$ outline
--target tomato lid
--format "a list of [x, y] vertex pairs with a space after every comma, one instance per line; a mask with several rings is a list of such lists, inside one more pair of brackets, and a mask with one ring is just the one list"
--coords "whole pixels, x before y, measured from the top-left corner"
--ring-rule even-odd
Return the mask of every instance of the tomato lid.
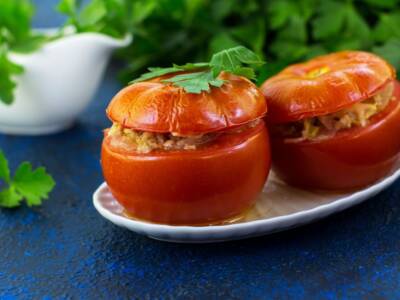
[[387, 83], [393, 80], [396, 75], [395, 69], [386, 61], [374, 54], [360, 51], [343, 51], [318, 57], [303, 63], [292, 65], [264, 82], [261, 89], [267, 101], [269, 110], [268, 121], [272, 123], [283, 123], [297, 121], [305, 118], [334, 113], [357, 102], [362, 101], [372, 96]]
[[107, 109], [107, 114], [111, 121], [121, 124], [126, 127], [138, 130], [154, 132], [171, 132], [182, 135], [202, 134], [203, 133], [221, 130], [247, 123], [264, 116], [267, 110], [266, 102], [261, 92], [251, 81], [246, 78], [226, 73], [221, 73], [220, 78], [226, 81], [220, 88], [212, 87], [210, 93], [204, 92], [200, 94], [187, 93], [184, 89], [161, 81], [172, 75], [160, 77], [147, 81], [135, 83], [121, 90], [112, 100]]

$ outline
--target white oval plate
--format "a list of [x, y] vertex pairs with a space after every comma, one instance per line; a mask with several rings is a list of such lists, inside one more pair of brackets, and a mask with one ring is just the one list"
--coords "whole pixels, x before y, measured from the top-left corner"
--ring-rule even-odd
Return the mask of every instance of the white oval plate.
[[400, 175], [400, 169], [391, 175], [371, 186], [356, 192], [344, 194], [320, 192], [311, 192], [290, 187], [281, 181], [272, 173], [266, 185], [255, 206], [239, 221], [233, 224], [210, 226], [176, 226], [157, 224], [131, 219], [125, 216], [122, 208], [109, 191], [108, 187], [105, 182], [97, 189], [93, 196], [94, 206], [101, 215], [116, 225], [123, 227], [135, 232], [155, 239], [172, 242], [197, 243], [219, 242], [224, 241], [242, 239], [269, 234], [303, 225], [320, 219], [358, 204], [375, 195], [393, 183]]

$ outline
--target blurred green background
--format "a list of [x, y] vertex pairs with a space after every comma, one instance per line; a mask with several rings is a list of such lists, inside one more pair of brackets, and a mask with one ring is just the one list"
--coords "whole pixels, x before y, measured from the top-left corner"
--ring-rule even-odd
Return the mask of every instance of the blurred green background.
[[[61, 0], [63, 7], [60, 11], [67, 16], [67, 23], [76, 27], [78, 31], [97, 31], [120, 37], [128, 31], [134, 34], [133, 44], [119, 53], [124, 82], [130, 81], [150, 66], [166, 66], [172, 63], [180, 64], [196, 61], [207, 61], [213, 52], [240, 44], [252, 49], [267, 61], [267, 65], [260, 70], [259, 82], [277, 72], [289, 64], [329, 52], [347, 49], [360, 49], [375, 52], [387, 59], [400, 71], [400, 0], [85, 0]], [[55, 7], [60, 0], [34, 0], [33, 4], [44, 1]], [[39, 13], [34, 20], [39, 20], [44, 17]]]
[[136, 39], [131, 47], [122, 52], [121, 57], [129, 64], [125, 70], [126, 79], [132, 78], [148, 66], [163, 66], [172, 63], [181, 63], [206, 60], [213, 52], [239, 44], [249, 47], [263, 57], [269, 63], [261, 70], [260, 81], [277, 72], [288, 64], [329, 52], [347, 49], [361, 49], [375, 52], [387, 59], [400, 71], [400, 0], [335, 0], [175, 0], [147, 0], [148, 9], [143, 17], [132, 29]]

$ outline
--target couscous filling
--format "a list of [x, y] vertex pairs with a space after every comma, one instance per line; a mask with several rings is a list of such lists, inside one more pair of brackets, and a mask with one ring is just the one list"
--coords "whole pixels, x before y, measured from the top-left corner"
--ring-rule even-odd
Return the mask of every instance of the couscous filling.
[[157, 150], [165, 151], [180, 150], [195, 150], [211, 143], [223, 134], [234, 134], [256, 126], [261, 120], [257, 120], [247, 124], [223, 131], [207, 133], [200, 135], [180, 136], [173, 133], [161, 133], [135, 130], [130, 128], [125, 128], [121, 125], [115, 122], [107, 132], [107, 137], [109, 137], [111, 146], [121, 148], [127, 151], [133, 151], [139, 153], [148, 153]]
[[340, 130], [347, 129], [357, 126], [363, 127], [367, 126], [371, 118], [386, 108], [390, 101], [394, 99], [393, 94], [394, 85], [390, 83], [381, 91], [375, 95], [361, 102], [355, 104], [350, 107], [331, 114], [303, 119], [303, 120], [282, 125], [274, 126], [273, 130], [288, 137], [310, 139], [318, 138], [324, 136], [328, 136]]

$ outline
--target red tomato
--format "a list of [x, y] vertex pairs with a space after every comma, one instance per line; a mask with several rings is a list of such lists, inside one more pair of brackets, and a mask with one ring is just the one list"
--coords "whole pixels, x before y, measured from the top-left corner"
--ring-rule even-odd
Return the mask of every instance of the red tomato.
[[332, 137], [320, 140], [304, 141], [286, 139], [280, 136], [272, 136], [271, 141], [273, 160], [273, 168], [282, 179], [291, 184], [302, 187], [337, 190], [353, 189], [368, 185], [380, 179], [399, 166], [400, 154], [400, 84], [396, 83], [395, 94], [396, 100], [391, 102], [384, 110], [372, 118], [369, 125], [365, 127], [355, 127], [351, 129], [340, 131]]
[[[400, 126], [399, 87], [397, 83], [395, 94], [398, 100], [393, 101], [381, 112], [371, 118], [368, 126], [341, 130], [333, 136], [310, 140], [292, 139], [285, 138], [277, 133], [273, 135], [271, 140], [274, 168], [278, 175], [288, 183], [299, 186], [309, 188], [339, 190], [354, 189], [373, 183], [391, 172], [399, 163], [400, 143]], [[267, 117], [269, 125], [285, 124], [313, 117], [334, 113], [371, 97], [395, 79], [395, 70], [391, 65], [381, 58], [371, 53], [356, 51], [344, 51], [318, 57], [306, 62], [290, 66], [264, 83], [261, 88], [268, 103], [269, 113]]]
[[113, 99], [107, 109], [108, 116], [113, 122], [121, 124], [125, 127], [143, 131], [158, 132], [172, 132], [181, 135], [194, 135], [223, 130], [251, 122], [265, 115], [267, 111], [267, 105], [262, 93], [251, 81], [246, 78], [226, 73], [221, 73], [219, 78], [225, 81], [224, 85], [220, 88], [213, 87], [209, 93], [204, 92], [199, 94], [187, 93], [181, 88], [161, 81], [172, 75], [155, 78], [148, 81], [136, 83], [121, 90]]
[[267, 117], [269, 123], [279, 124], [296, 121], [310, 117], [333, 113], [370, 97], [386, 84], [395, 78], [395, 69], [383, 59], [371, 53], [356, 51], [344, 51], [318, 57], [306, 62], [290, 66], [264, 82], [261, 88], [267, 101], [269, 113]]
[[105, 179], [113, 194], [130, 215], [137, 218], [159, 223], [178, 224], [209, 224], [230, 218], [238, 215], [254, 204], [266, 181], [270, 167], [270, 155], [268, 134], [263, 121], [260, 124], [241, 133], [224, 133], [214, 142], [207, 147], [188, 151], [157, 151], [145, 154], [127, 153], [111, 147], [107, 136], [103, 142], [101, 162]]
[[105, 179], [114, 196], [131, 216], [153, 222], [173, 224], [208, 224], [221, 221], [239, 215], [255, 202], [257, 194], [261, 192], [270, 168], [270, 154], [268, 134], [263, 121], [258, 125], [240, 132], [229, 129], [263, 118], [267, 110], [266, 102], [260, 90], [250, 81], [245, 78], [222, 72], [219, 77], [225, 81], [220, 88], [213, 87], [209, 93], [194, 94], [188, 93], [183, 89], [164, 82], [169, 75], [134, 84], [125, 88], [114, 97], [107, 109], [107, 113], [110, 119], [124, 128], [141, 131], [176, 134], [182, 136], [200, 135], [217, 131], [221, 133], [214, 141], [195, 150], [154, 151], [144, 154], [133, 151], [127, 153], [120, 144], [117, 148], [110, 143], [110, 137], [106, 135], [103, 143], [101, 161]]

